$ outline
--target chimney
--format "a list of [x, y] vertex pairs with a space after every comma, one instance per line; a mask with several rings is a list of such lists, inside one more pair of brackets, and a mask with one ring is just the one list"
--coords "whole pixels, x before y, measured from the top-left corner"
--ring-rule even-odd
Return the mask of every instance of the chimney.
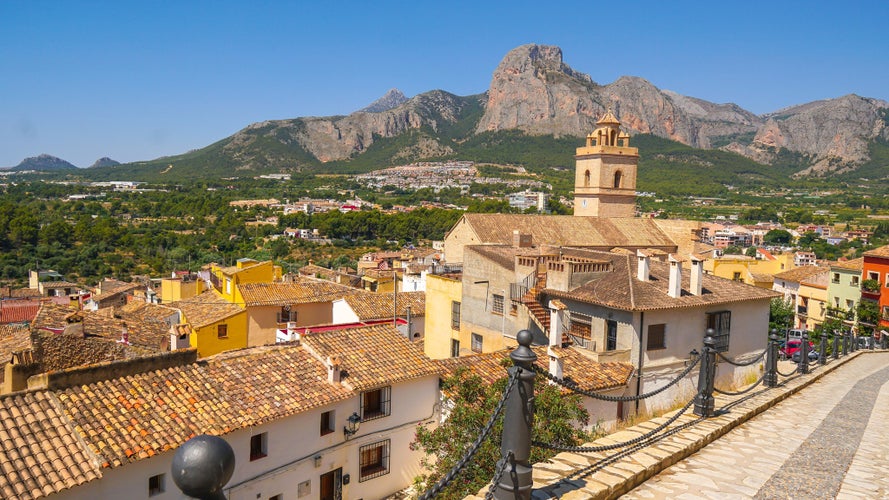
[[[559, 378], [563, 378], [563, 361], [558, 355], [555, 351], [552, 346], [548, 347], [549, 363], [549, 373], [553, 376]], [[556, 382], [550, 381], [551, 384], [555, 384]]]
[[702, 295], [703, 267], [704, 260], [693, 254], [692, 254], [690, 259], [691, 261], [690, 290], [691, 294], [698, 296]]
[[637, 279], [644, 282], [649, 280], [650, 268], [650, 258], [649, 254], [641, 250], [637, 250], [637, 257], [638, 261], [637, 272]]
[[524, 234], [517, 230], [513, 230], [513, 247], [518, 248], [530, 248], [532, 245], [532, 234]]
[[297, 327], [296, 322], [287, 322], [287, 327], [286, 331], [288, 340], [293, 341], [299, 343], [300, 339], [301, 339], [300, 334], [296, 331]]
[[669, 270], [668, 295], [673, 298], [677, 298], [681, 296], [681, 260], [676, 258], [672, 253], [668, 257], [670, 269]]
[[562, 321], [560, 312], [567, 308], [560, 300], [553, 300], [549, 302], [550, 316], [550, 321], [549, 344], [550, 347], [562, 345]]
[[121, 338], [119, 342], [126, 345], [129, 345], [129, 340], [128, 329], [126, 323], [123, 323], [122, 327]]
[[327, 357], [328, 382], [333, 383], [341, 383], [341, 378], [340, 359], [337, 355], [333, 357]]

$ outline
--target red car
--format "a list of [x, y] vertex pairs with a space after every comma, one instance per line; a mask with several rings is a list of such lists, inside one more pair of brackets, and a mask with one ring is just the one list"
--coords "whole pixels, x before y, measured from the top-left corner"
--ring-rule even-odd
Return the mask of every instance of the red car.
[[[801, 339], [791, 339], [787, 341], [784, 347], [780, 348], [779, 353], [786, 359], [790, 359], [794, 353], [800, 350], [802, 343]], [[808, 341], [810, 351], [814, 350], [814, 344], [812, 341]]]

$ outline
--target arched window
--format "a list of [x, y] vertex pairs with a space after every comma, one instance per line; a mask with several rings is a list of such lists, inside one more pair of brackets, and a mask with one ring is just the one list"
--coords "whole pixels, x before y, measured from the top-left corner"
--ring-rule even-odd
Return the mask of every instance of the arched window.
[[591, 175], [589, 170], [586, 170], [584, 176], [584, 187], [589, 187], [590, 185], [590, 177]]
[[614, 174], [613, 187], [615, 188], [619, 188], [621, 187], [622, 175], [621, 171], [616, 171]]

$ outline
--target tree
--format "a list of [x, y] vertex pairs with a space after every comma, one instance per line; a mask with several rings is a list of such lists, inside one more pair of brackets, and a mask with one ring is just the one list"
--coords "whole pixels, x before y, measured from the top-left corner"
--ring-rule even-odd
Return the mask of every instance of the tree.
[[745, 252], [746, 256], [755, 258], [757, 253], [757, 249], [754, 245], [750, 247], [749, 246]]
[[777, 245], [787, 245], [791, 243], [792, 239], [791, 233], [785, 230], [773, 229], [766, 233], [763, 238], [764, 243], [768, 244]]
[[770, 303], [769, 326], [770, 330], [777, 330], [781, 332], [790, 327], [794, 316], [794, 308], [793, 304], [790, 300], [786, 300], [780, 297], [772, 298]]
[[729, 245], [731, 246], [727, 246], [724, 250], [724, 254], [733, 255], [741, 255], [743, 254], [743, 250], [739, 246], [735, 245]]
[[[424, 489], [430, 487], [451, 470], [481, 431], [491, 415], [505, 388], [507, 381], [505, 377], [492, 384], [487, 384], [477, 375], [472, 374], [465, 368], [442, 380], [442, 391], [448, 395], [453, 407], [445, 422], [433, 429], [425, 426], [419, 427], [410, 448], [423, 450], [427, 455], [422, 464], [429, 472], [417, 479]], [[580, 444], [588, 435], [574, 426], [575, 422], [585, 425], [589, 422], [589, 415], [582, 405], [580, 396], [575, 394], [565, 395], [556, 387], [547, 383], [543, 377], [538, 376], [535, 382], [535, 421], [533, 430], [534, 440], [570, 446]], [[489, 438], [484, 441], [474, 459], [438, 497], [446, 499], [461, 499], [482, 489], [493, 478], [496, 463], [500, 458], [500, 446], [502, 427], [502, 416], [495, 425]], [[533, 446], [531, 458], [532, 463], [554, 456], [555, 452]]]

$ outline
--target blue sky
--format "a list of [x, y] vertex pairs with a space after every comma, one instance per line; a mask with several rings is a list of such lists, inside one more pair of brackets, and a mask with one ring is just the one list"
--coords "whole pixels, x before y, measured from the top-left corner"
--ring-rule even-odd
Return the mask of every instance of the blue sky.
[[795, 104], [853, 93], [889, 100], [889, 1], [729, 2], [496, 2], [476, 1], [278, 2], [174, 1], [134, 2], [0, 0], [0, 166], [13, 166], [26, 157], [48, 152], [84, 168], [103, 155], [125, 163], [181, 153], [213, 143], [258, 120], [345, 114], [365, 106], [394, 86], [409, 96], [437, 88], [463, 96], [486, 91], [494, 68], [510, 49], [528, 43], [559, 45], [567, 64], [605, 85], [624, 75], [641, 76], [660, 88], [716, 102], [734, 102], [755, 113], [764, 113]]

